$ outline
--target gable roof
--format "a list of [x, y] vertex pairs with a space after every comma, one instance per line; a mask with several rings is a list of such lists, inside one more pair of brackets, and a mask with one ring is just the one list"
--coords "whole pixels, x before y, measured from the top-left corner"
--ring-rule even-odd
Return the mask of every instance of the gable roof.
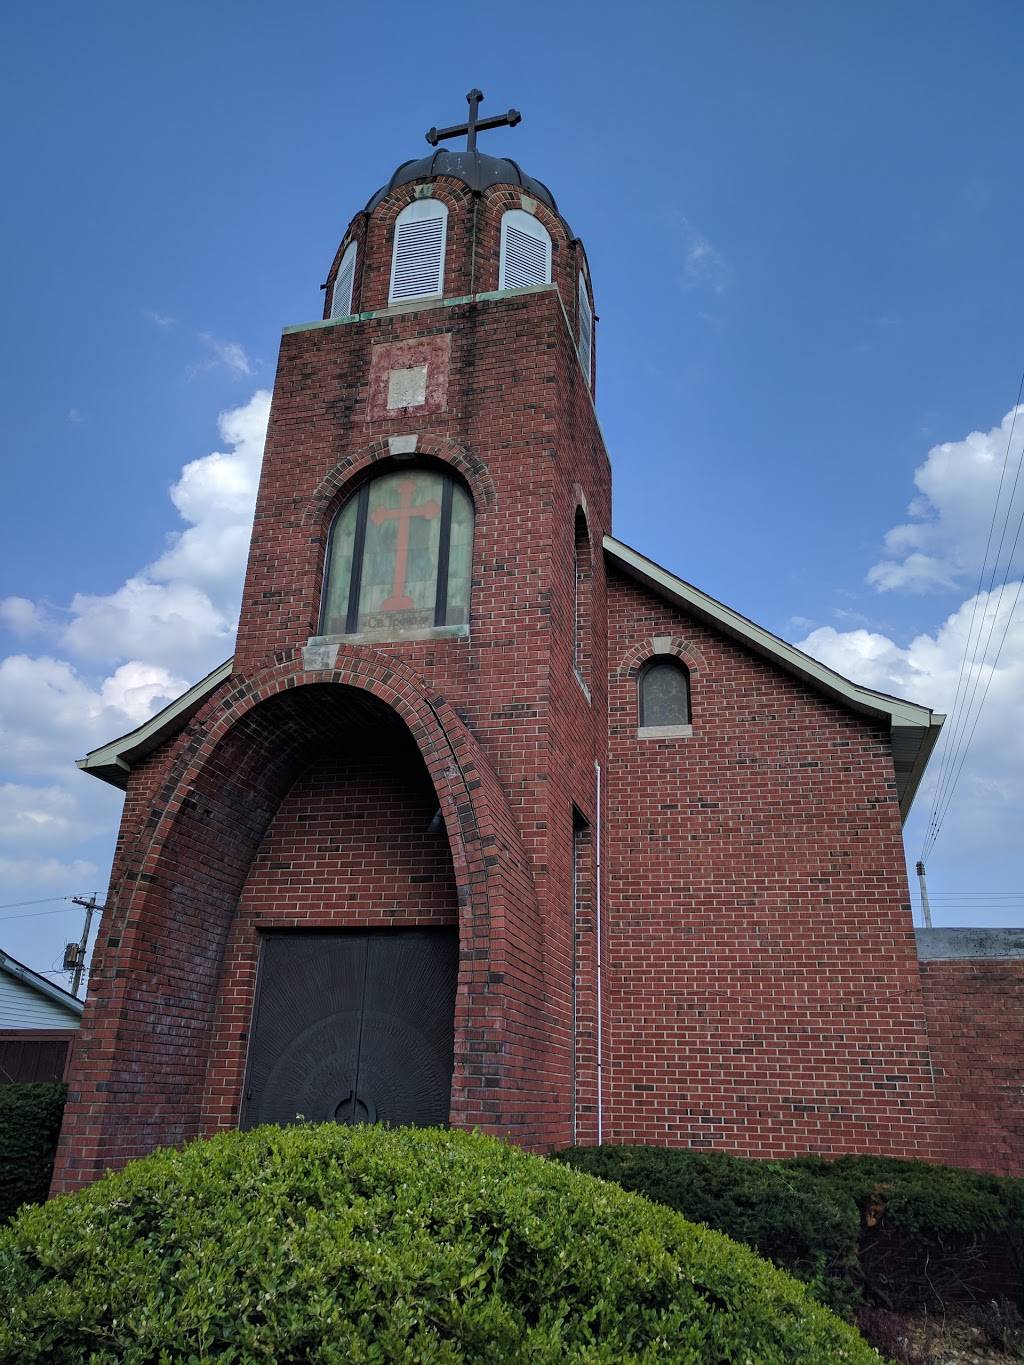
[[603, 542], [606, 556], [618, 570], [701, 620], [848, 709], [886, 725], [890, 731], [901, 816], [905, 821], [930, 755], [936, 743], [945, 716], [923, 706], [858, 685], [655, 563], [624, 543], [606, 535]]
[[0, 971], [53, 1004], [61, 1007], [74, 1017], [74, 1022], [69, 1021], [69, 1026], [76, 1027], [84, 1008], [84, 1002], [0, 949]]
[[90, 752], [76, 763], [79, 768], [123, 790], [127, 787], [128, 778], [133, 764], [154, 750], [167, 739], [180, 732], [212, 691], [232, 674], [233, 656], [220, 665], [171, 703], [135, 729]]

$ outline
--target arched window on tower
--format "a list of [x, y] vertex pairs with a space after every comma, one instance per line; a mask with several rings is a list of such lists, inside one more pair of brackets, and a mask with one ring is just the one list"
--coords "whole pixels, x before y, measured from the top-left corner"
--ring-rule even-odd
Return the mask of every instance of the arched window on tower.
[[578, 276], [578, 352], [588, 387], [592, 385], [593, 316], [586, 280], [582, 272]]
[[346, 248], [340, 263], [333, 287], [330, 316], [332, 319], [351, 316], [356, 259], [357, 245], [353, 240]]
[[573, 658], [575, 671], [585, 689], [589, 688], [592, 650], [591, 608], [592, 584], [592, 559], [588, 528], [585, 514], [582, 508], [577, 508], [574, 530], [574, 603]]
[[674, 730], [691, 725], [690, 678], [688, 668], [674, 657], [661, 655], [647, 663], [641, 672], [638, 681], [639, 725], [641, 732]]
[[520, 209], [512, 209], [505, 212], [502, 218], [499, 265], [499, 290], [514, 289], [549, 283], [551, 279], [551, 238], [543, 225], [532, 215]]
[[401, 633], [439, 626], [468, 625], [473, 533], [473, 503], [466, 489], [449, 475], [420, 468], [384, 474], [364, 485], [340, 508], [330, 532], [320, 628], [322, 634], [349, 634], [357, 632]]
[[389, 303], [440, 296], [443, 292], [444, 265], [448, 209], [443, 202], [433, 198], [415, 200], [403, 209], [396, 220], [394, 240]]

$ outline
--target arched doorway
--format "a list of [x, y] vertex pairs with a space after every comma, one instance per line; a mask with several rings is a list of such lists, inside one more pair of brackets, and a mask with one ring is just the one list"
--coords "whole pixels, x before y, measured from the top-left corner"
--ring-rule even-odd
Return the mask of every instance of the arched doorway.
[[279, 782], [280, 797], [252, 857], [227, 939], [213, 1031], [204, 1126], [220, 1126], [227, 1116], [247, 1127], [267, 1122], [327, 1121], [435, 1125], [449, 1122], [458, 963], [458, 895], [449, 842], [436, 790], [411, 733], [393, 710], [377, 699], [344, 687], [313, 687], [286, 692], [257, 708], [263, 725], [292, 736], [290, 761]]
[[[311, 673], [289, 658], [251, 677], [236, 675], [218, 688], [172, 744], [133, 777], [129, 795], [149, 812], [132, 843], [119, 851], [76, 1059], [54, 1175], [54, 1190], [70, 1190], [135, 1157], [240, 1123], [262, 945], [271, 934], [457, 932], [459, 950], [449, 1122], [512, 1136], [526, 1145], [550, 1146], [562, 1136], [562, 1101], [548, 1061], [552, 1026], [544, 996], [543, 939], [532, 878], [509, 801], [485, 753], [450, 706], [398, 659], [379, 660], [356, 648], [340, 650], [334, 668]], [[375, 761], [374, 790], [387, 791], [386, 767], [404, 783], [404, 828], [419, 831], [407, 844], [407, 887], [395, 896], [392, 858], [382, 882], [379, 859], [368, 887], [337, 873], [342, 865], [362, 872], [387, 847], [397, 808], [384, 799], [362, 805], [367, 852], [348, 862], [317, 831], [309, 809], [292, 831], [310, 865], [288, 867], [277, 838], [305, 783], [325, 801], [354, 790], [351, 763]], [[422, 864], [429, 839], [444, 852], [444, 878]], [[332, 903], [313, 893], [327, 882], [322, 858], [335, 857]], [[544, 1088], [542, 1104], [523, 1110], [525, 1080]], [[351, 765], [343, 782], [336, 765]]]

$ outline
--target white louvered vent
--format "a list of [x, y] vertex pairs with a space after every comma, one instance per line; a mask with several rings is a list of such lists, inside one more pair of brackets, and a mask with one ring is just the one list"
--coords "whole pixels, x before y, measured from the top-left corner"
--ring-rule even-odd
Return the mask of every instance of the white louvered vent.
[[499, 270], [499, 289], [515, 289], [551, 282], [551, 240], [545, 228], [536, 218], [522, 210], [509, 210], [503, 215], [501, 236]]
[[578, 346], [580, 359], [588, 386], [592, 384], [592, 356], [593, 314], [584, 277], [580, 273], [579, 280], [579, 337]]
[[332, 297], [331, 318], [347, 317], [351, 314], [356, 256], [356, 243], [352, 241], [345, 251], [335, 280]]
[[429, 199], [415, 201], [404, 209], [396, 221], [389, 303], [441, 295], [443, 291], [443, 279], [447, 216], [447, 208], [441, 201]]

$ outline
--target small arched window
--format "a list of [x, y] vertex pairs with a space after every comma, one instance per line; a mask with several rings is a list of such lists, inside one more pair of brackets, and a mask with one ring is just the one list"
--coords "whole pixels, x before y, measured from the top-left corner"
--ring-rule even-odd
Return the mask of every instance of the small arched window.
[[551, 239], [546, 229], [534, 216], [519, 209], [505, 211], [501, 223], [501, 232], [498, 286], [500, 290], [522, 288], [551, 282]]
[[591, 387], [592, 375], [593, 311], [591, 306], [585, 277], [581, 271], [578, 278], [578, 352], [588, 387]]
[[687, 726], [691, 723], [690, 690], [689, 672], [683, 664], [673, 657], [659, 657], [648, 663], [639, 676], [639, 725], [641, 729]]
[[592, 567], [589, 534], [585, 513], [582, 508], [577, 508], [574, 526], [574, 597], [573, 660], [576, 673], [585, 686], [589, 686], [591, 661], [591, 617]]
[[366, 484], [340, 509], [331, 528], [320, 629], [322, 634], [348, 634], [365, 631], [401, 633], [436, 626], [468, 624], [473, 532], [473, 504], [467, 491], [450, 476], [430, 470], [414, 469], [382, 475]]
[[414, 200], [403, 209], [396, 220], [394, 240], [389, 303], [440, 296], [443, 291], [443, 283], [448, 206], [435, 198]]
[[352, 304], [357, 246], [353, 240], [346, 248], [340, 263], [333, 287], [330, 317], [333, 319], [350, 316], [352, 311]]

